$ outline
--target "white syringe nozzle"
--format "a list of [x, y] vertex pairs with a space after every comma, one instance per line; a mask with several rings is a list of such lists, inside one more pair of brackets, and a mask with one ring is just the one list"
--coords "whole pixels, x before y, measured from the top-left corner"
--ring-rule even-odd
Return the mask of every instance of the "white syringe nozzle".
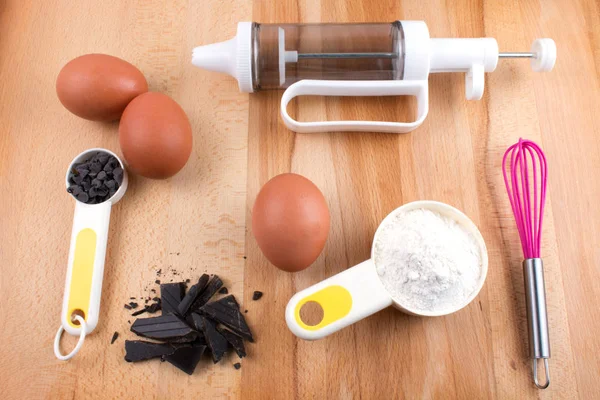
[[252, 22], [239, 22], [236, 37], [226, 41], [197, 47], [193, 49], [192, 58], [192, 64], [200, 68], [212, 71], [226, 73], [237, 79], [240, 91], [245, 92], [253, 92], [253, 85], [251, 69], [251, 40]]
[[212, 71], [226, 73], [235, 77], [236, 43], [236, 39], [234, 38], [227, 41], [197, 47], [193, 49], [192, 58], [192, 64], [200, 68]]

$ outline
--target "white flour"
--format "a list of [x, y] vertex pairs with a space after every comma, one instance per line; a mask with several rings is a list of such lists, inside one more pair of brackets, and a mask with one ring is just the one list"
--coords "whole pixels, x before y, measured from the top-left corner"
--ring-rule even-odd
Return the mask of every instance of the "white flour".
[[462, 306], [476, 288], [481, 272], [481, 255], [475, 238], [461, 226], [453, 220], [431, 211], [423, 209], [417, 209], [398, 215], [384, 225], [375, 244], [374, 261], [380, 278], [385, 287], [396, 301], [415, 311], [429, 311], [440, 312]]

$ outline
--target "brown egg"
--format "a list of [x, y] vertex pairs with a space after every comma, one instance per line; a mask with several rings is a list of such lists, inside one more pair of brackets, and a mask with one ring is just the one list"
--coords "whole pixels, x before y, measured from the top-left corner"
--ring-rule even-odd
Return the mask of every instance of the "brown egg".
[[125, 108], [136, 96], [148, 91], [147, 81], [142, 73], [133, 65], [119, 58], [103, 54], [87, 54], [74, 59], [64, 66], [57, 77], [56, 89], [59, 100], [70, 112], [84, 119], [99, 121], [111, 121], [119, 119]]
[[123, 113], [119, 127], [119, 139], [122, 152], [130, 170], [135, 173], [152, 179], [163, 179], [173, 176], [183, 168], [191, 154], [192, 146], [192, 132], [190, 123], [183, 109], [172, 99], [168, 96], [160, 93], [148, 92], [137, 97], [128, 105]]
[[253, 206], [252, 219], [252, 225], [253, 233], [260, 248], [268, 260], [279, 269], [290, 272], [295, 272], [305, 269], [315, 261], [323, 249], [327, 238], [330, 224], [330, 217], [328, 208], [324, 197], [316, 185], [306, 178], [297, 174], [287, 173], [276, 176], [265, 184], [260, 191]]

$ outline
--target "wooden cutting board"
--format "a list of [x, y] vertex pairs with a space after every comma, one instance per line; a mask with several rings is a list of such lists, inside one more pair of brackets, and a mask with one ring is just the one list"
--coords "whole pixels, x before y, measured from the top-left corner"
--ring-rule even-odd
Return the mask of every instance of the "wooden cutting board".
[[[0, 6], [0, 349], [0, 385], [5, 399], [64, 398], [241, 398], [245, 399], [336, 398], [599, 398], [600, 306], [600, 245], [600, 184], [596, 177], [600, 172], [600, 5], [595, 1], [360, 1], [220, 1], [148, 0], [137, 2], [48, 0], [43, 2], [5, 1]], [[558, 45], [558, 61], [552, 73], [532, 73], [527, 61], [502, 61], [494, 73], [486, 75], [486, 90], [482, 101], [465, 101], [462, 74], [433, 75], [430, 79], [430, 114], [421, 128], [406, 135], [363, 133], [294, 134], [284, 127], [278, 116], [279, 92], [240, 94], [233, 79], [193, 68], [189, 62], [192, 47], [230, 38], [238, 21], [281, 22], [370, 22], [398, 19], [426, 20], [432, 37], [495, 37], [503, 51], [527, 51], [535, 37], [552, 37]], [[154, 181], [132, 176], [126, 197], [113, 209], [99, 326], [77, 357], [67, 363], [55, 360], [52, 350], [53, 337], [58, 327], [74, 203], [63, 188], [63, 176], [71, 158], [86, 148], [101, 146], [118, 151], [117, 125], [84, 121], [68, 113], [56, 99], [54, 85], [58, 71], [69, 59], [90, 52], [110, 53], [134, 63], [147, 77], [151, 90], [167, 93], [183, 106], [194, 128], [194, 151], [184, 171], [168, 181]], [[368, 258], [373, 233], [384, 215], [404, 203], [422, 199], [440, 200], [463, 210], [479, 227], [487, 243], [490, 260], [487, 282], [475, 302], [455, 315], [431, 319], [411, 317], [389, 308], [319, 342], [298, 341], [288, 330], [283, 318], [286, 302], [296, 292]], [[158, 360], [134, 365], [123, 362], [123, 340], [133, 338], [123, 304], [133, 297], [150, 295], [160, 268], [162, 281], [195, 278], [205, 271], [219, 274], [242, 303], [257, 338], [239, 370], [233, 369], [234, 356], [215, 366], [203, 361], [191, 377]], [[547, 391], [536, 390], [531, 383], [519, 242], [502, 181], [500, 156], [519, 136], [535, 140], [545, 149], [549, 162], [549, 198], [544, 221], [543, 244], [552, 353], [552, 383]], [[281, 273], [266, 262], [251, 234], [251, 207], [260, 188], [271, 176], [290, 171], [309, 177], [323, 192], [330, 208], [332, 224], [324, 252], [310, 268], [298, 274]], [[308, 98], [291, 103], [290, 110], [299, 120], [330, 119], [406, 120], [411, 117], [415, 104], [399, 99]], [[265, 292], [261, 301], [250, 300], [255, 289]], [[76, 339], [64, 337], [63, 347], [72, 348]], [[115, 330], [121, 334], [114, 344], [109, 343]]]

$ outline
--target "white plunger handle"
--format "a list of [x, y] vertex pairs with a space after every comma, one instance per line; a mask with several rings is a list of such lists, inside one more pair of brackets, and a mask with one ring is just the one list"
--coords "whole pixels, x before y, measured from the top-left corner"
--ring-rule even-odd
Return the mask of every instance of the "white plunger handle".
[[536, 57], [531, 59], [531, 66], [534, 71], [539, 72], [544, 72], [551, 71], [555, 65], [557, 53], [556, 44], [553, 39], [547, 38], [542, 38], [534, 41], [531, 48], [531, 51]]
[[[301, 80], [288, 87], [282, 95], [280, 112], [284, 123], [290, 129], [296, 132], [305, 133], [341, 131], [355, 131], [405, 133], [413, 130], [422, 124], [428, 113], [428, 84], [426, 80], [352, 81]], [[407, 123], [401, 122], [373, 121], [322, 121], [300, 122], [290, 117], [287, 111], [287, 106], [292, 99], [304, 95], [337, 96], [400, 96], [407, 95], [417, 97], [417, 116], [415, 121]]]
[[108, 201], [94, 205], [88, 205], [77, 201], [75, 209], [71, 239], [61, 319], [62, 326], [70, 335], [81, 335], [81, 326], [74, 323], [73, 315], [82, 314], [85, 320], [86, 334], [92, 333], [98, 323], [102, 285], [112, 202]]
[[[287, 324], [292, 333], [305, 340], [316, 340], [338, 331], [387, 307], [392, 305], [392, 299], [378, 277], [375, 266], [372, 260], [368, 260], [299, 292], [292, 297], [288, 303], [285, 314]], [[309, 302], [319, 303], [323, 311], [323, 318], [317, 325], [307, 325], [302, 319], [300, 313], [301, 307]]]

